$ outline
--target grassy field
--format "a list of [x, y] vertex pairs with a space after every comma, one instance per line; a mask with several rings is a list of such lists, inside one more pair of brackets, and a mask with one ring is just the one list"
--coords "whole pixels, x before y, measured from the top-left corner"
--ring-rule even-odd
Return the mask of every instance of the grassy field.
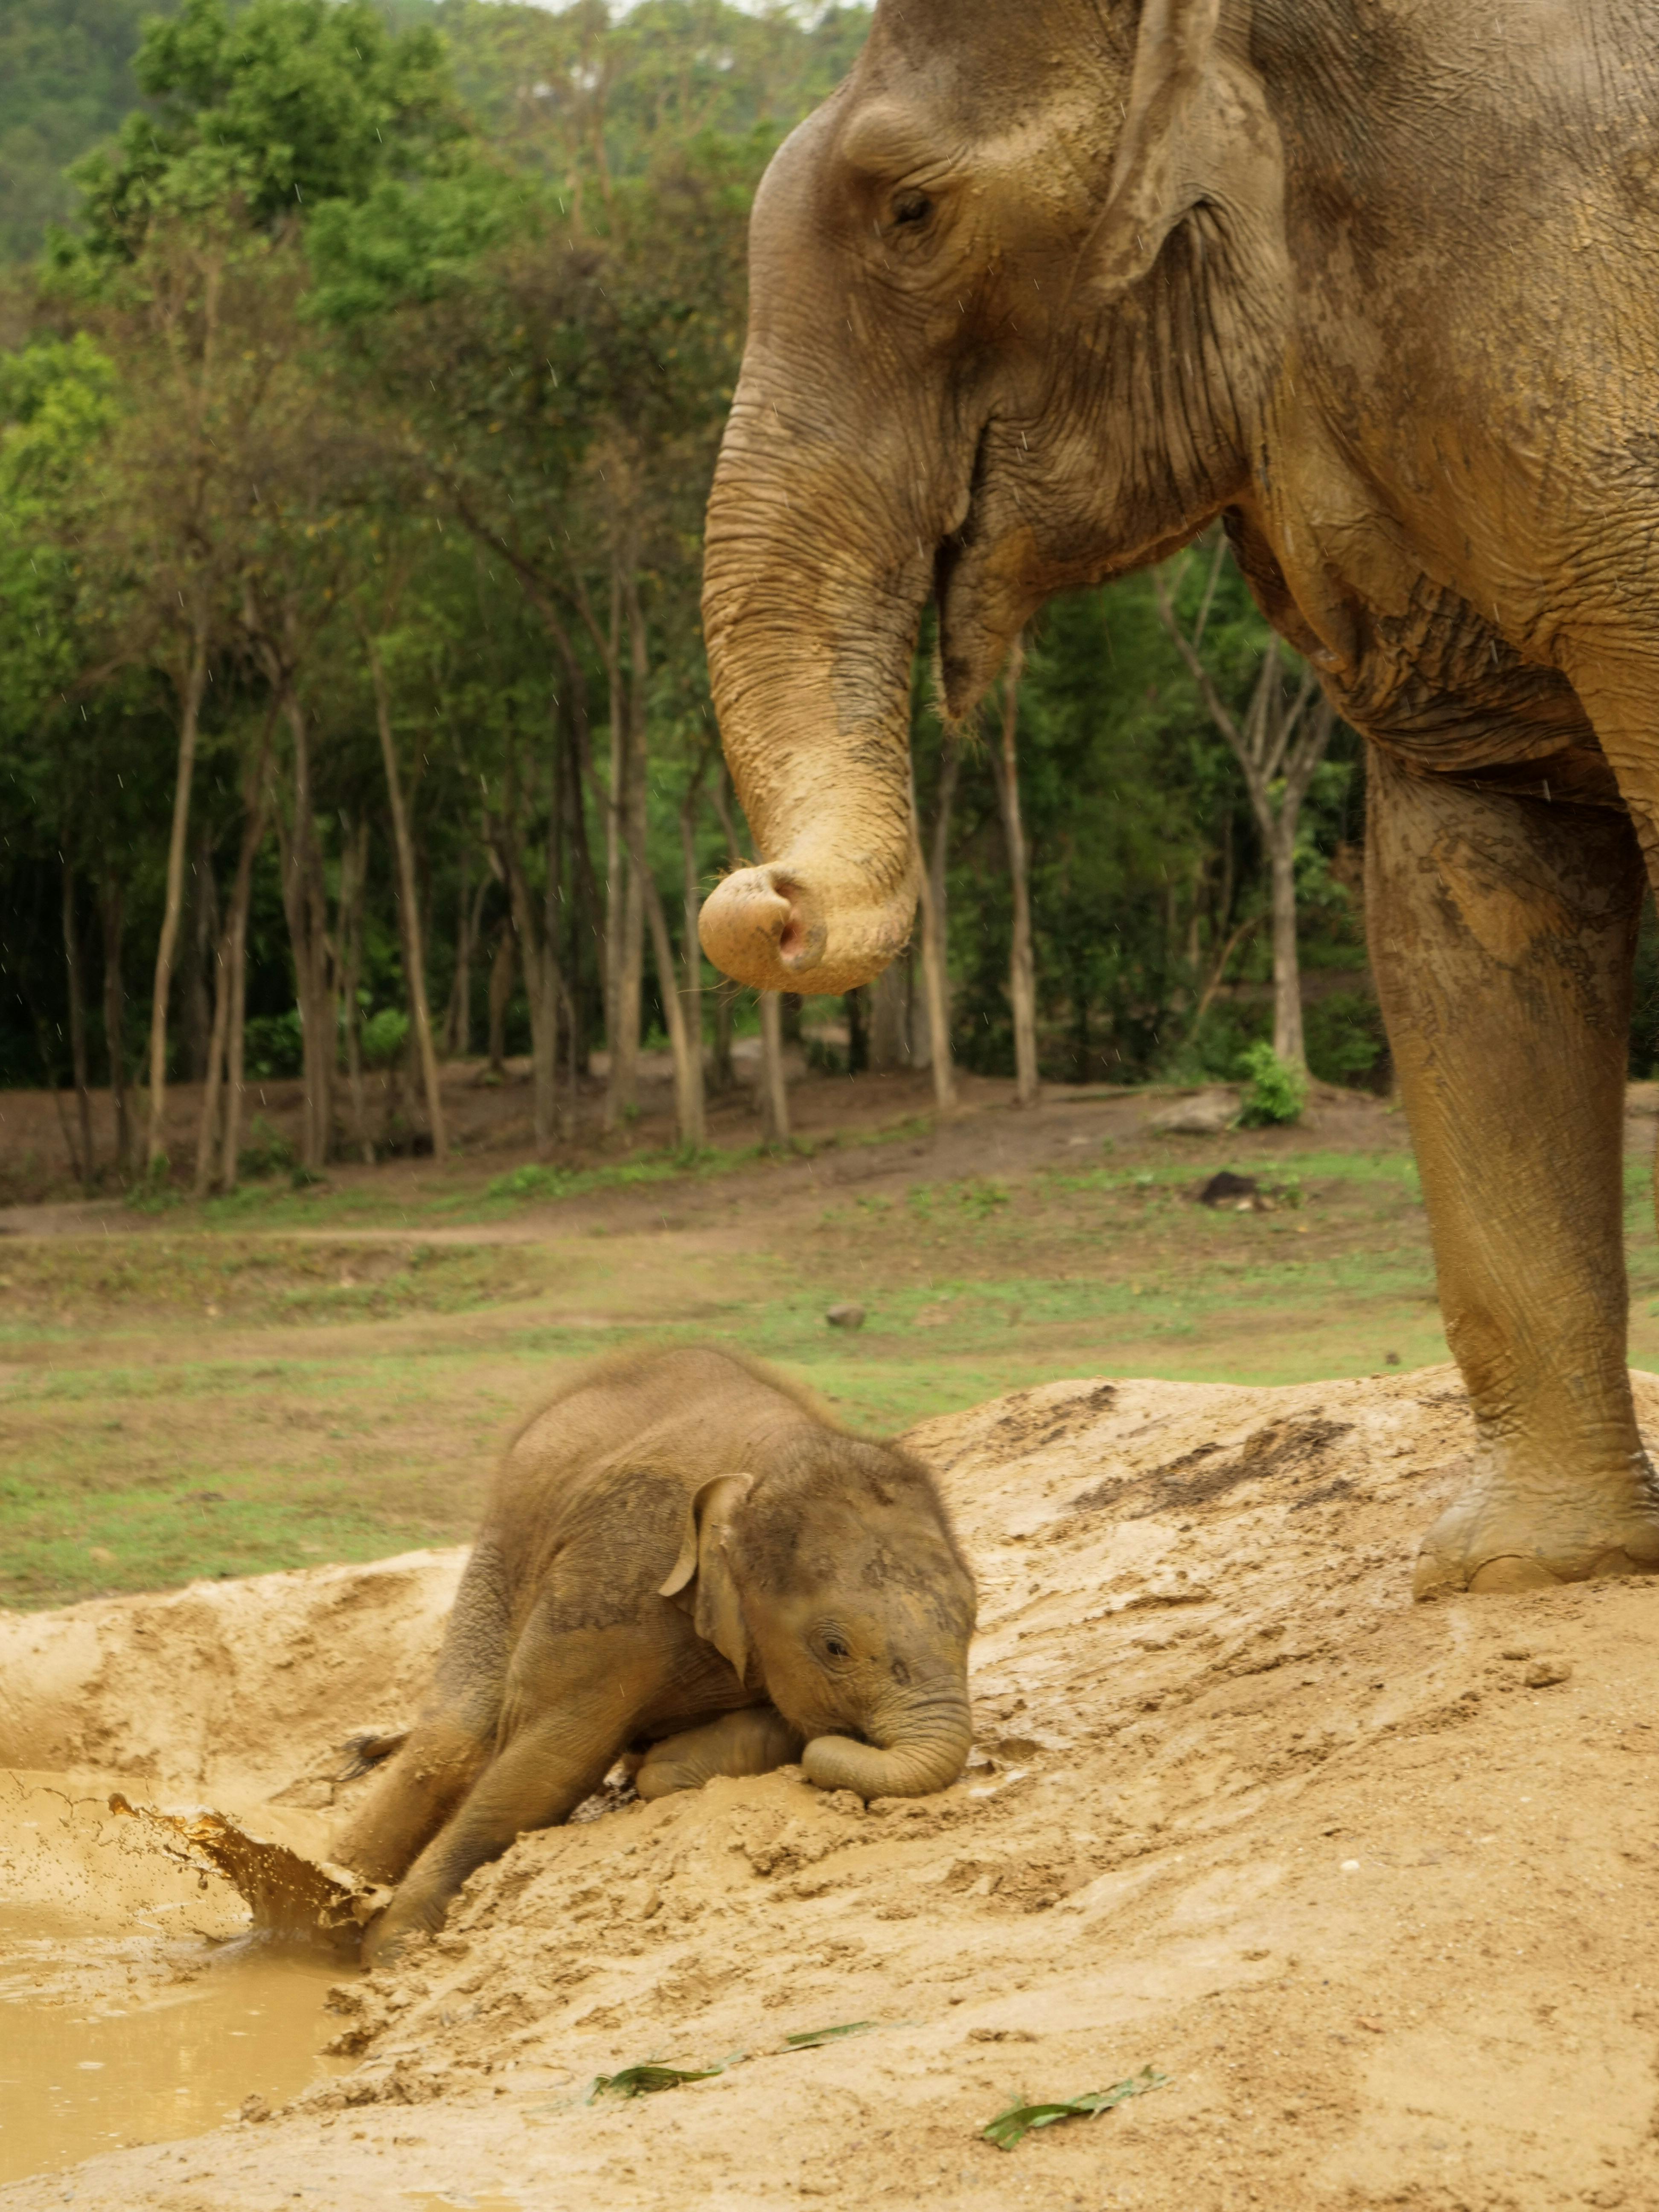
[[[57, 1233], [9, 1237], [0, 1249], [0, 1604], [29, 1607], [464, 1539], [501, 1441], [571, 1364], [620, 1344], [705, 1339], [741, 1346], [809, 1382], [854, 1424], [885, 1430], [1054, 1377], [1113, 1374], [1273, 1385], [1444, 1358], [1419, 1188], [1399, 1118], [1372, 1100], [1330, 1108], [1308, 1129], [1177, 1141], [1147, 1137], [1144, 1099], [1073, 1104], [1062, 1097], [1030, 1116], [984, 1107], [942, 1131], [910, 1115], [777, 1162], [738, 1149], [688, 1172], [662, 1154], [557, 1170], [381, 1171], [303, 1192], [275, 1183], [227, 1204], [66, 1216]], [[1659, 1365], [1659, 1272], [1644, 1162], [1632, 1158], [1629, 1198], [1635, 1360]], [[1194, 1193], [1221, 1166], [1254, 1176], [1263, 1210], [1206, 1207]], [[855, 1334], [825, 1326], [834, 1301], [866, 1309]]]

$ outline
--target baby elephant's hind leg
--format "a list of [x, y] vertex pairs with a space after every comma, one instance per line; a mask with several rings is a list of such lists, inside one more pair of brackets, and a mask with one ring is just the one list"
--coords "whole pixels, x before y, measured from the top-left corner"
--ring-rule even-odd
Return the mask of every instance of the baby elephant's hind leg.
[[699, 1788], [714, 1776], [748, 1777], [767, 1772], [799, 1757], [805, 1740], [772, 1706], [763, 1705], [730, 1712], [712, 1722], [654, 1743], [634, 1777], [640, 1797], [652, 1800], [680, 1790]]
[[450, 1816], [489, 1763], [495, 1747], [507, 1656], [508, 1614], [507, 1577], [498, 1551], [483, 1541], [475, 1548], [457, 1593], [437, 1664], [433, 1694], [420, 1720], [400, 1738], [395, 1732], [368, 1732], [348, 1742], [363, 1766], [386, 1760], [365, 1800], [332, 1843], [332, 1856], [374, 1881], [397, 1882]]
[[472, 1729], [446, 1714], [416, 1723], [377, 1778], [364, 1804], [333, 1843], [331, 1855], [341, 1863], [375, 1882], [397, 1882], [488, 1765], [492, 1746]]

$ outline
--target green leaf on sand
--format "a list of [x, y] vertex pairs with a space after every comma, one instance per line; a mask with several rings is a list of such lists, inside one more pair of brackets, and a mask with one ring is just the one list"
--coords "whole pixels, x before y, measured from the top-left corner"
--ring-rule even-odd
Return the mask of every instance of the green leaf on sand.
[[787, 2035], [783, 2039], [785, 2050], [804, 2050], [873, 2030], [879, 2024], [871, 2021], [859, 2021]]
[[596, 2076], [585, 2100], [590, 2106], [600, 2096], [610, 2095], [623, 2099], [659, 2093], [716, 2076], [740, 2061], [745, 2054], [738, 2054], [708, 2069], [684, 2069], [655, 2063], [643, 2063], [627, 2068], [614, 2075]]
[[1103, 2091], [1086, 2094], [1068, 2100], [1050, 2103], [1016, 2104], [999, 2115], [981, 2130], [982, 2137], [1003, 2151], [1012, 2151], [1030, 2131], [1063, 2120], [1108, 2112], [1131, 2098], [1165, 2086], [1171, 2078], [1150, 2067]]

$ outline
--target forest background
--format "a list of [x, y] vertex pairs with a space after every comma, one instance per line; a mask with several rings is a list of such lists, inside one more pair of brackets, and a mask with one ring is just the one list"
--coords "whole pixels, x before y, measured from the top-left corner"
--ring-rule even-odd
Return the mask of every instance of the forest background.
[[[604, 1129], [625, 1133], [638, 1109], [641, 1050], [673, 1049], [680, 1142], [701, 1142], [703, 1090], [731, 1081], [732, 1040], [762, 1024], [754, 997], [721, 984], [696, 948], [697, 901], [747, 842], [720, 768], [698, 628], [702, 507], [742, 347], [745, 215], [770, 151], [851, 66], [869, 20], [861, 8], [672, 0], [547, 9], [476, 0], [196, 0], [161, 14], [136, 0], [10, 0], [0, 52], [0, 1083], [80, 1093], [64, 1123], [82, 1181], [191, 1176], [201, 1190], [234, 1183], [244, 1144], [240, 1079], [304, 1078], [303, 1167], [390, 1144], [444, 1150], [436, 1064], [445, 1057], [529, 1055], [538, 1150], [570, 1140], [585, 1097]], [[932, 709], [925, 636], [914, 692], [918, 798], [938, 945], [838, 1009], [785, 1001], [771, 1018], [824, 1066], [962, 1066], [1078, 1082], [1231, 1077], [1261, 1040], [1328, 1080], [1385, 1088], [1389, 1063], [1364, 953], [1362, 750], [1261, 623], [1218, 538], [1154, 574], [1066, 597], [1048, 609], [972, 729], [949, 731]], [[204, 1085], [196, 1159], [166, 1158], [158, 1100], [179, 1079]], [[408, 1118], [368, 1130], [364, 1070], [400, 1068]], [[1656, 960], [1647, 926], [1632, 1070], [1651, 1070]], [[88, 1092], [108, 1085], [117, 1139], [99, 1156]]]

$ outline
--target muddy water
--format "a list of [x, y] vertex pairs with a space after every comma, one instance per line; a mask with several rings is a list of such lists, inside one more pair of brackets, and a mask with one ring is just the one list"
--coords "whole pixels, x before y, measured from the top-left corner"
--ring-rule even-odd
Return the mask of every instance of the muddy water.
[[[67, 1915], [0, 1906], [0, 2181], [69, 2166], [100, 2150], [197, 2134], [234, 2116], [249, 2094], [283, 2102], [330, 2066], [320, 2048], [338, 2024], [322, 2009], [325, 1988], [340, 1977], [337, 1966], [301, 1955], [279, 1955], [261, 1938], [246, 1938], [210, 1953], [206, 1945], [84, 1937]], [[20, 1994], [31, 1987], [48, 1992], [42, 1999]]]
[[146, 1846], [135, 1822], [110, 1815], [106, 1790], [81, 1778], [0, 1774], [0, 2181], [62, 2167], [125, 2143], [180, 2138], [220, 2124], [254, 2094], [276, 2104], [340, 2064], [320, 2055], [338, 2021], [322, 2008], [326, 1987], [343, 1977], [340, 1963], [247, 1933], [247, 1911], [226, 1883]]

